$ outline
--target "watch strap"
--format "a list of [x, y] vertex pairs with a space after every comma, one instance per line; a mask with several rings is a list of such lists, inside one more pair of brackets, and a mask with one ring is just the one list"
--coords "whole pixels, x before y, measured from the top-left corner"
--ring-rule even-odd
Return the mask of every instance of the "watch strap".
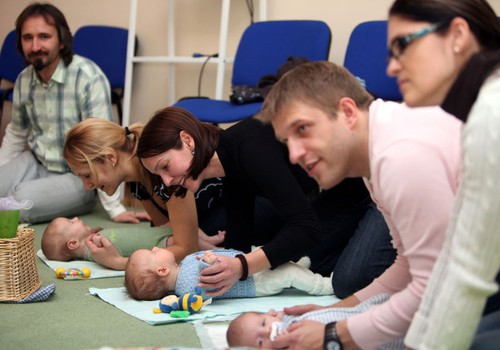
[[328, 323], [325, 328], [324, 341], [324, 350], [343, 350], [343, 347], [337, 333], [336, 324], [338, 322], [331, 322], [333, 323]]

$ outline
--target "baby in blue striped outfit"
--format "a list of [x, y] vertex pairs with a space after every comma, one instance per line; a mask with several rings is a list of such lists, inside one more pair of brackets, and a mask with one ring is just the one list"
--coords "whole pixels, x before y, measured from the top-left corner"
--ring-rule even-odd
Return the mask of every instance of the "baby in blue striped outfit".
[[[269, 310], [268, 313], [248, 312], [241, 315], [231, 321], [226, 334], [227, 342], [230, 347], [250, 347], [270, 349], [274, 349], [273, 342], [281, 335], [287, 333], [287, 328], [293, 323], [305, 320], [310, 320], [325, 324], [342, 320], [361, 313], [386, 302], [389, 298], [389, 294], [379, 294], [354, 307], [337, 308], [333, 307], [323, 308], [308, 312], [301, 315], [288, 315], [281, 311]], [[390, 350], [403, 349], [404, 345], [401, 338], [378, 348], [378, 350]]]

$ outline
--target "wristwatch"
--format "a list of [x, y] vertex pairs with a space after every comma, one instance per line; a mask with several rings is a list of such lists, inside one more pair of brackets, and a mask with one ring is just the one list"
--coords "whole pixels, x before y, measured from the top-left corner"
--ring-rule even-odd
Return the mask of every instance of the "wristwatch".
[[343, 350], [343, 347], [341, 342], [338, 336], [336, 328], [336, 322], [331, 322], [333, 323], [328, 323], [325, 328], [324, 343], [324, 350]]

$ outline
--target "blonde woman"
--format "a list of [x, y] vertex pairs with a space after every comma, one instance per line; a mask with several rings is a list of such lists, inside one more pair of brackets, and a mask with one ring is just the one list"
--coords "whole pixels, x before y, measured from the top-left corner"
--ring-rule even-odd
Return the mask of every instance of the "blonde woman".
[[[216, 208], [221, 196], [217, 180], [203, 186], [204, 191], [197, 203], [194, 193], [189, 193], [183, 198], [164, 196], [160, 186], [155, 188], [155, 178], [144, 169], [135, 154], [138, 140], [143, 128], [142, 124], [135, 124], [124, 128], [114, 123], [96, 118], [88, 118], [75, 126], [67, 133], [64, 148], [64, 156], [74, 174], [80, 177], [86, 189], [99, 189], [110, 195], [114, 193], [122, 182], [126, 182], [132, 196], [140, 200], [144, 208], [151, 218], [155, 226], [169, 225], [172, 229], [174, 240], [173, 244], [169, 243], [168, 249], [172, 251], [179, 261], [187, 255], [198, 250], [198, 234], [204, 235], [203, 231], [198, 232], [198, 225], [197, 204], [201, 207], [206, 204], [204, 213]], [[89, 242], [89, 248], [95, 261], [106, 266], [114, 266], [123, 259], [110, 247], [98, 247]], [[224, 232], [215, 232], [220, 234], [220, 242], [224, 239]]]

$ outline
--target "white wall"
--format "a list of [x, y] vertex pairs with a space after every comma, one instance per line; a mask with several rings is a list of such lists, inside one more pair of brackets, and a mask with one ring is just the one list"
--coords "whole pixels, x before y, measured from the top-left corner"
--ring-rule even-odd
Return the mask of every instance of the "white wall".
[[[349, 35], [353, 28], [361, 21], [384, 19], [392, 0], [268, 0], [267, 19], [319, 19], [327, 22], [332, 31], [331, 61], [342, 64]], [[175, 4], [176, 32], [176, 50], [178, 55], [190, 55], [194, 52], [212, 53], [217, 52], [218, 46], [221, 0], [176, 0]], [[146, 121], [156, 109], [166, 106], [168, 102], [168, 72], [167, 65], [163, 63], [137, 63], [134, 67], [134, 73], [131, 112], [131, 122]], [[73, 32], [81, 26], [89, 24], [102, 24], [129, 27], [130, 0], [51, 0], [65, 14]], [[137, 30], [139, 40], [139, 55], [165, 55], [167, 48], [166, 38], [167, 24], [167, 0], [139, 0]], [[231, 1], [228, 47], [228, 55], [233, 55], [242, 32], [250, 22], [246, 2], [242, 0]], [[176, 69], [176, 97], [197, 94], [198, 75], [201, 64], [177, 64]], [[14, 21], [23, 8], [32, 2], [31, 0], [0, 0], [0, 38], [4, 38], [8, 31], [14, 28]], [[203, 79], [202, 94], [213, 97], [215, 85], [215, 65], [207, 65]], [[225, 96], [229, 96], [231, 66], [226, 69]], [[500, 0], [489, 0], [496, 13], [500, 13]], [[258, 0], [254, 0], [256, 16], [258, 13]]]

